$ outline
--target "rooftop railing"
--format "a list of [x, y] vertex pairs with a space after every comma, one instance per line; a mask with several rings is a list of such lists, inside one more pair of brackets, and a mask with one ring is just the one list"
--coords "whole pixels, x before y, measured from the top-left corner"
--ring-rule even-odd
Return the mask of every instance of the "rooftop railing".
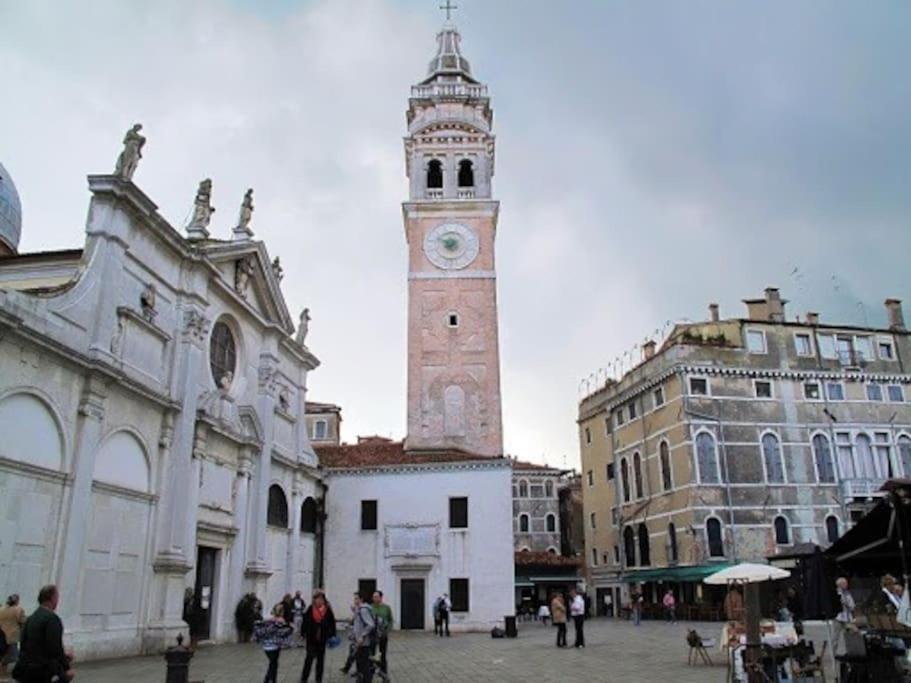
[[434, 83], [427, 85], [420, 85], [412, 86], [411, 91], [411, 97], [418, 98], [445, 97], [459, 97], [482, 98], [488, 96], [487, 87], [484, 85], [464, 83]]

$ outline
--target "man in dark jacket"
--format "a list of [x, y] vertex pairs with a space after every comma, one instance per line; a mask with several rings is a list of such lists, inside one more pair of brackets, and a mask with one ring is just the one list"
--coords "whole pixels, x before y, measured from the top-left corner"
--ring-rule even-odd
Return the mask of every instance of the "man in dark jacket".
[[63, 623], [55, 613], [59, 600], [59, 593], [56, 585], [46, 585], [40, 591], [38, 597], [39, 607], [27, 620], [21, 634], [20, 647], [20, 657], [13, 672], [13, 678], [21, 683], [60, 683], [73, 680], [75, 673], [71, 668], [72, 656], [65, 651], [63, 644]]

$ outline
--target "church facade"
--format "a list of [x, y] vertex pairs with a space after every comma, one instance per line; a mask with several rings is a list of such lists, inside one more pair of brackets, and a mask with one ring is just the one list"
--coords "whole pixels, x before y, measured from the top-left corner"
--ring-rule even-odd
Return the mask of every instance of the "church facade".
[[234, 608], [243, 594], [254, 590], [267, 606], [292, 589], [308, 590], [319, 583], [319, 501], [324, 493], [305, 425], [307, 374], [319, 364], [296, 330], [281, 293], [281, 267], [251, 235], [252, 191], [244, 199], [237, 224], [225, 240], [209, 235], [212, 182], [201, 182], [190, 226], [184, 232], [171, 225], [132, 179], [144, 140], [133, 127], [114, 174], [88, 177], [91, 200], [82, 249], [18, 255], [19, 201], [9, 174], [2, 172], [3, 240], [7, 254], [0, 258], [0, 542], [0, 585], [4, 595], [15, 592], [30, 606], [41, 584], [58, 583], [67, 638], [82, 659], [158, 651], [188, 628], [182, 618], [187, 588], [191, 590], [203, 640], [234, 640]]

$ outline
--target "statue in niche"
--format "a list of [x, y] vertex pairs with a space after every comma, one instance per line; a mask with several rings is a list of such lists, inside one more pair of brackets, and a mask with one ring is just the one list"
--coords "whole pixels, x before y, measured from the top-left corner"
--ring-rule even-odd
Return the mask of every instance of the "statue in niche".
[[119, 177], [124, 180], [131, 180], [134, 173], [142, 156], [141, 151], [147, 139], [138, 132], [142, 129], [142, 124], [136, 123], [127, 131], [123, 140], [123, 149], [118, 158], [115, 166], [114, 175]]
[[154, 284], [150, 283], [145, 286], [140, 296], [141, 313], [144, 319], [149, 322], [153, 322], [157, 314], [156, 307], [156, 290]]
[[226, 394], [228, 393], [233, 382], [233, 371], [226, 371], [222, 377], [219, 382], [219, 386], [221, 393]]
[[280, 283], [283, 278], [283, 268], [280, 263], [280, 259], [277, 255], [272, 262], [272, 267], [273, 273], [277, 281]]
[[253, 233], [249, 226], [252, 216], [254, 207], [253, 202], [253, 189], [249, 188], [246, 192], [242, 201], [237, 226], [233, 229], [235, 239], [249, 239]]
[[309, 331], [309, 325], [311, 318], [309, 312], [309, 308], [305, 308], [300, 315], [299, 325], [297, 331], [296, 340], [299, 345], [305, 346], [305, 341]]
[[288, 413], [290, 409], [290, 397], [289, 393], [288, 388], [283, 386], [279, 391], [278, 396], [279, 404], [280, 408], [283, 412]]
[[188, 227], [188, 231], [195, 236], [208, 236], [207, 228], [210, 222], [211, 217], [215, 210], [211, 203], [212, 181], [207, 178], [200, 182], [194, 202], [193, 214]]
[[255, 272], [254, 268], [252, 256], [247, 256], [237, 261], [235, 267], [235, 288], [238, 294], [246, 300], [247, 297], [250, 281]]

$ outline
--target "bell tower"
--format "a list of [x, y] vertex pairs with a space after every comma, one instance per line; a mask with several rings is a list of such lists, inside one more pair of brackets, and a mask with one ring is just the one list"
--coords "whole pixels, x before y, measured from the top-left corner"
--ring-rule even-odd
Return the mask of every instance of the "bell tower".
[[408, 286], [408, 404], [406, 448], [411, 451], [457, 448], [488, 457], [503, 455], [502, 437], [495, 258], [495, 240], [499, 203], [492, 199], [491, 181], [494, 171], [493, 115], [486, 87], [473, 76], [468, 60], [461, 53], [459, 32], [448, 19], [437, 36], [438, 47], [425, 79], [412, 87], [406, 116], [408, 129], [404, 144], [410, 198], [403, 205], [403, 217], [409, 257]]

